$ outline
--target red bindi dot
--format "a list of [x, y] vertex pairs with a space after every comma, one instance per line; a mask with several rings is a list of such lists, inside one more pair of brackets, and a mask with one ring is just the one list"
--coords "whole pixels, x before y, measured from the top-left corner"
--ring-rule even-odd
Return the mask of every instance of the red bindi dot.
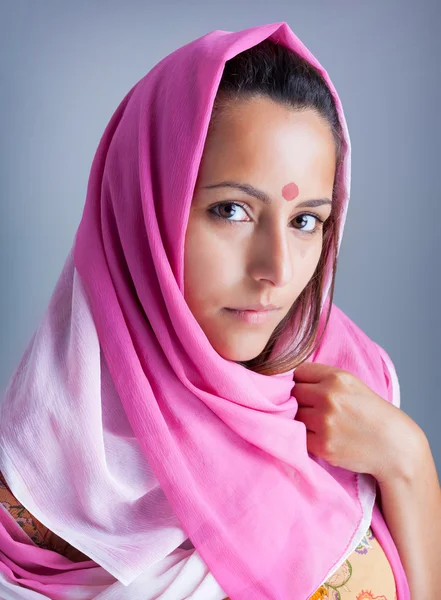
[[299, 192], [299, 189], [297, 185], [293, 182], [291, 182], [283, 187], [282, 192], [283, 197], [288, 201], [290, 201], [294, 199], [298, 196]]

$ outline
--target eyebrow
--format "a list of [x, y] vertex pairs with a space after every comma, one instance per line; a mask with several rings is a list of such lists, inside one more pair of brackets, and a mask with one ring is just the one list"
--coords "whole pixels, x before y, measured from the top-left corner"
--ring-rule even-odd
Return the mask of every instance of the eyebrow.
[[[249, 184], [245, 184], [233, 181], [224, 181], [220, 183], [204, 186], [204, 189], [212, 189], [222, 187], [236, 188], [251, 196], [252, 196], [260, 200], [264, 203], [269, 205], [273, 202], [269, 195]], [[329, 198], [319, 198], [317, 199], [312, 199], [304, 201], [295, 205], [299, 207], [315, 207], [327, 204], [333, 204]]]

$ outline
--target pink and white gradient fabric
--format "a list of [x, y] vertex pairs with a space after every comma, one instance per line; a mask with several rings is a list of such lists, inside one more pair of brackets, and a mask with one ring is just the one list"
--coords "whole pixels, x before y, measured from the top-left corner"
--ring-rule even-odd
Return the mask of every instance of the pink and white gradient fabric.
[[[411, 598], [404, 571], [394, 544], [375, 502], [375, 478], [334, 467], [307, 453], [305, 425], [294, 419], [297, 408], [291, 371], [280, 376], [263, 376], [222, 358], [211, 345], [184, 301], [183, 251], [187, 220], [214, 99], [226, 60], [268, 38], [298, 52], [320, 70], [335, 97], [345, 137], [343, 167], [338, 173], [339, 246], [343, 232], [350, 191], [350, 141], [341, 103], [327, 73], [284, 21], [233, 32], [216, 30], [185, 45], [164, 58], [126, 94], [107, 125], [93, 161], [81, 223], [46, 312], [9, 383], [0, 408], [0, 469], [18, 500], [48, 528], [92, 558], [80, 564], [33, 544], [4, 510], [0, 510], [0, 597], [5, 598], [176, 600], [180, 598], [260, 600], [307, 599], [356, 548], [371, 523], [393, 566], [399, 600]], [[310, 359], [351, 371], [387, 401], [399, 402], [398, 382], [392, 362], [385, 352], [334, 305], [322, 344]], [[331, 268], [328, 264], [321, 314], [327, 307]], [[286, 335], [277, 346], [278, 351], [297, 341]], [[179, 547], [189, 537], [196, 550], [192, 551]]]

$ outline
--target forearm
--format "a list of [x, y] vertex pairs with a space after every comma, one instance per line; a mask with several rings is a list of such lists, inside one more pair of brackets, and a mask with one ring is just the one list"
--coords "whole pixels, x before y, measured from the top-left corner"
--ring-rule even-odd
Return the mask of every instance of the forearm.
[[422, 432], [420, 450], [414, 458], [411, 467], [404, 465], [401, 473], [388, 480], [379, 483], [382, 511], [401, 558], [408, 579], [412, 600], [430, 600], [438, 594], [441, 571], [441, 490], [436, 468], [426, 436]]

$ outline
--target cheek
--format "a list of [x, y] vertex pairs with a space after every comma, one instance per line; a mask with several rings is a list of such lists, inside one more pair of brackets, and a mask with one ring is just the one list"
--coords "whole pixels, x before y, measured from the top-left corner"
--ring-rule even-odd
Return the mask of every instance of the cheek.
[[308, 244], [302, 245], [297, 249], [296, 258], [298, 262], [300, 279], [304, 288], [313, 275], [319, 262], [322, 250], [322, 244], [321, 240], [316, 244]]
[[194, 314], [200, 314], [211, 307], [217, 309], [223, 306], [222, 299], [229, 288], [234, 277], [235, 262], [228, 252], [228, 246], [207, 231], [202, 231], [195, 228], [188, 232], [185, 246], [184, 267], [184, 296], [187, 303]]
[[318, 261], [321, 253], [322, 245], [322, 241], [318, 239], [312, 240], [308, 240], [303, 240], [297, 244], [294, 251], [297, 258], [301, 260], [304, 266], [309, 265]]

